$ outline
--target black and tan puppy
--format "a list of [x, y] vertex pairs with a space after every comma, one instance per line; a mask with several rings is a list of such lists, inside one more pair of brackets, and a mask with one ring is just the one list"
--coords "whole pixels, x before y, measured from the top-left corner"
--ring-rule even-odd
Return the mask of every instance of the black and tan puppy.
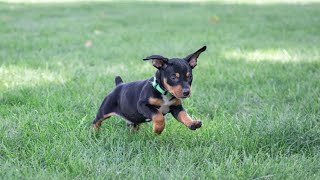
[[165, 128], [165, 122], [164, 115], [169, 112], [179, 121], [192, 130], [194, 130], [201, 127], [202, 122], [198, 120], [192, 120], [182, 106], [181, 99], [189, 97], [191, 93], [192, 75], [192, 70], [197, 64], [197, 59], [202, 52], [206, 50], [206, 45], [204, 47], [182, 59], [178, 58], [169, 59], [159, 55], [153, 55], [145, 58], [144, 60], [151, 60], [154, 67], [158, 69], [155, 74], [155, 76], [147, 80], [124, 83], [120, 77], [115, 77], [116, 88], [104, 99], [93, 123], [93, 128], [100, 128], [102, 121], [113, 115], [117, 115], [127, 120], [127, 125], [137, 129], [141, 123], [147, 122], [151, 120], [153, 123], [153, 131], [159, 135]]

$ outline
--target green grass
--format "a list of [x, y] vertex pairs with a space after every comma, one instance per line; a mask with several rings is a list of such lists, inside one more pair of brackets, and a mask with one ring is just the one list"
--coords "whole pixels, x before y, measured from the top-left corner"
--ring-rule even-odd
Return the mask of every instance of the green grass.
[[[226, 4], [220, 2], [166, 3], [151, 2], [145, 3], [128, 2], [48, 4], [22, 4], [0, 3], [0, 175], [0, 179], [115, 179], [257, 179], [320, 179], [320, 4], [283, 4], [279, 3], [263, 4]], [[114, 77], [119, 74], [127, 82], [151, 77], [156, 69], [141, 59], [152, 54], [160, 54], [170, 57], [182, 57], [198, 49], [206, 44], [209, 48], [201, 56], [194, 72], [193, 94], [191, 98], [184, 101], [184, 105], [193, 118], [203, 120], [203, 128], [192, 132], [168, 115], [166, 128], [161, 136], [153, 135], [151, 123], [143, 124], [139, 133], [131, 133], [120, 118], [114, 117], [104, 123], [99, 133], [92, 133], [90, 125], [105, 95], [114, 88]], [[87, 40], [93, 41], [90, 48], [84, 47]]]

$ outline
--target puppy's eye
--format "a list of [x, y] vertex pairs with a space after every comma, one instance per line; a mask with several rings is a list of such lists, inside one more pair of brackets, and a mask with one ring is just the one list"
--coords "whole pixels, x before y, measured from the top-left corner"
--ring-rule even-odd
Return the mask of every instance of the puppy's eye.
[[193, 78], [192, 75], [190, 75], [187, 77], [188, 81], [192, 81]]
[[176, 74], [172, 74], [170, 78], [172, 79], [170, 80], [177, 81], [178, 80], [178, 76], [177, 78]]

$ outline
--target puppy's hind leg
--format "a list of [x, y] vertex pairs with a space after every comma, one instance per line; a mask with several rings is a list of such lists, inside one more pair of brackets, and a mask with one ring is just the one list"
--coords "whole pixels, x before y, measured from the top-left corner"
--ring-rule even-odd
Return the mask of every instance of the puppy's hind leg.
[[105, 115], [98, 119], [98, 117], [95, 118], [93, 122], [93, 125], [92, 125], [94, 129], [99, 129], [102, 123], [102, 121], [103, 121], [109, 118], [110, 116], [115, 115], [117, 115], [113, 112], [112, 112], [105, 114]]
[[98, 129], [101, 125], [102, 121], [103, 121], [113, 115], [117, 115], [116, 114], [114, 111], [114, 108], [115, 110], [117, 105], [115, 101], [109, 96], [107, 96], [104, 100], [100, 107], [95, 119], [94, 120], [92, 124], [93, 128]]

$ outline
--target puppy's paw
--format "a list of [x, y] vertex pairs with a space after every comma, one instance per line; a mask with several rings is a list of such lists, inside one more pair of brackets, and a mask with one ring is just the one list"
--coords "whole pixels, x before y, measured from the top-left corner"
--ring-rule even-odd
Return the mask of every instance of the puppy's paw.
[[195, 130], [201, 127], [202, 126], [202, 122], [199, 120], [194, 120], [190, 126], [187, 126], [190, 128], [188, 129]]
[[99, 123], [95, 124], [94, 122], [91, 127], [92, 127], [92, 129], [96, 131], [100, 130], [100, 128], [101, 124]]

